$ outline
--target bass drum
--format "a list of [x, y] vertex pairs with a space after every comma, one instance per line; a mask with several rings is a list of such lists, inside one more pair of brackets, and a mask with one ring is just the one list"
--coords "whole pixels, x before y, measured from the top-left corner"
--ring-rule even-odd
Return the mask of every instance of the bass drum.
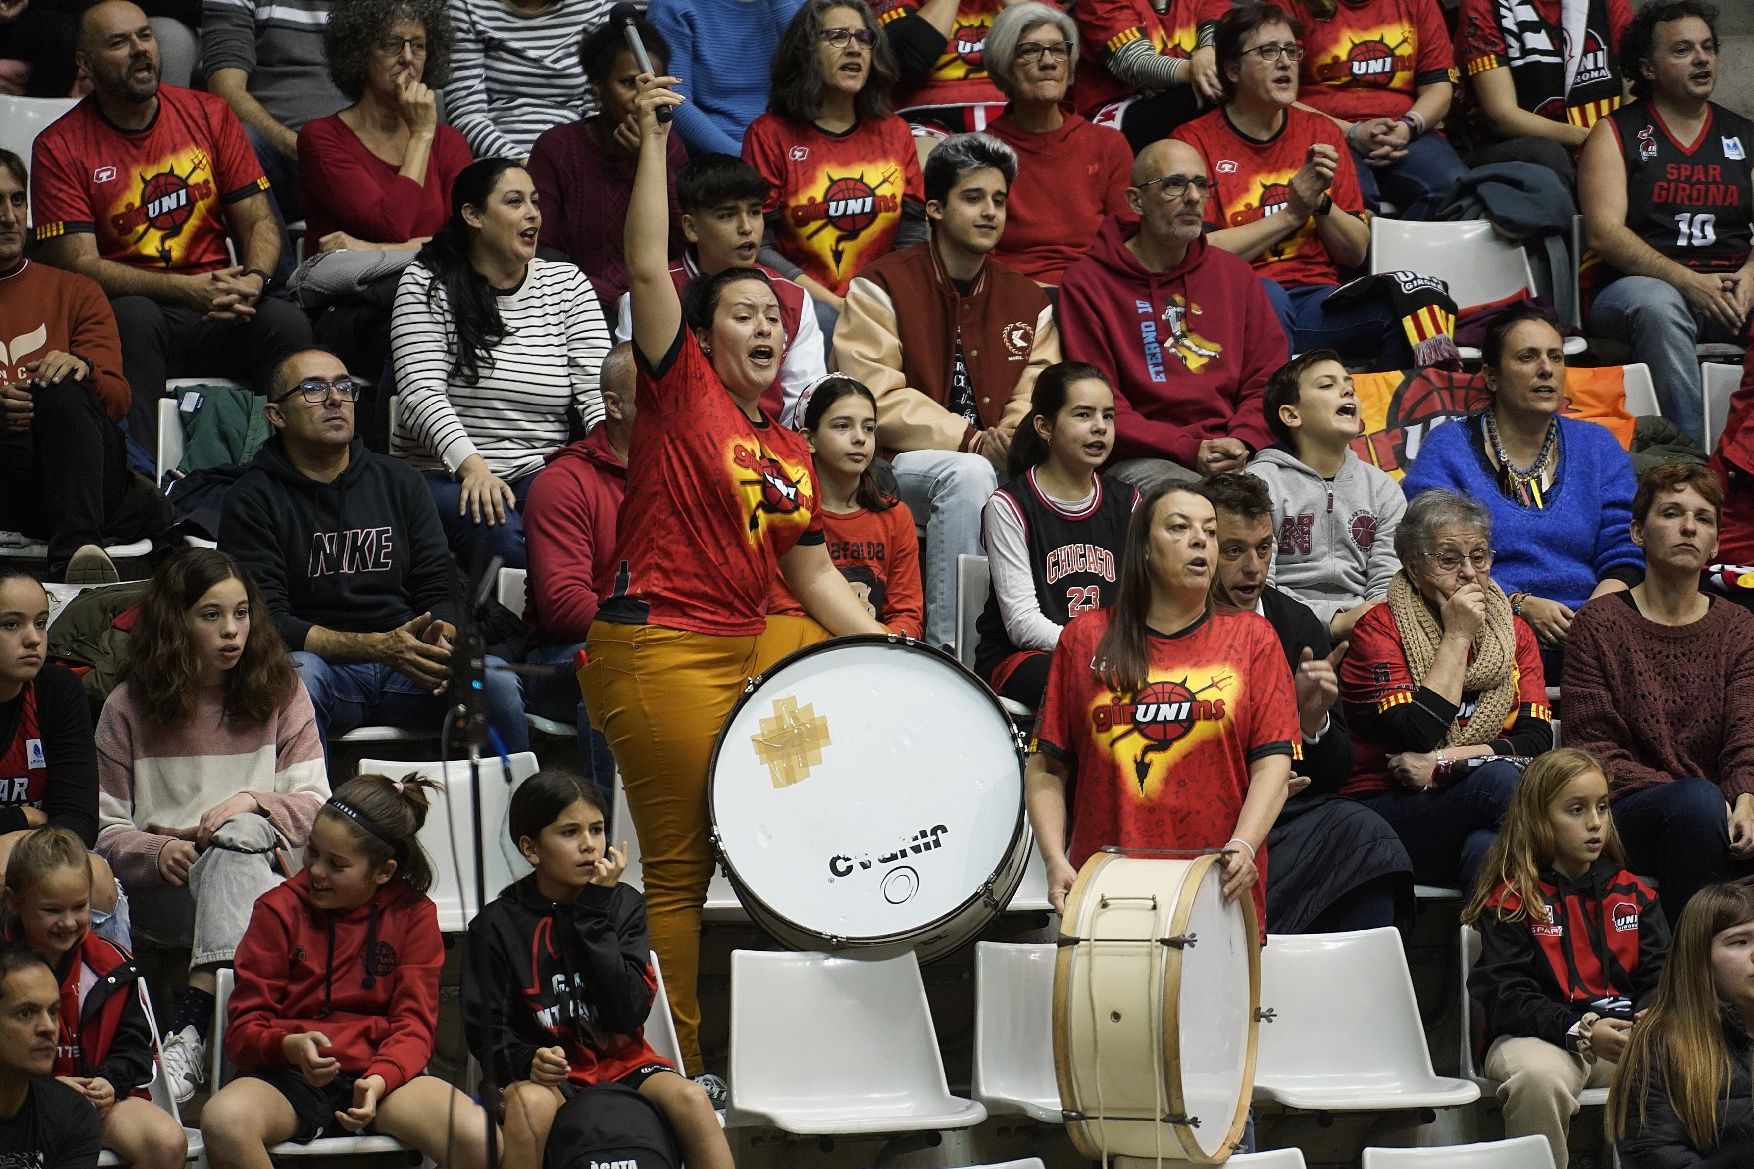
[[1259, 993], [1259, 929], [1251, 896], [1226, 905], [1221, 894], [1222, 869], [1215, 854], [1150, 857], [1106, 848], [1085, 862], [1066, 901], [1054, 981], [1054, 1056], [1068, 1134], [1081, 1155], [1092, 1160], [1115, 1155], [1212, 1163], [1224, 1162], [1243, 1135], [1253, 1087]]
[[711, 763], [708, 795], [715, 849], [749, 916], [786, 946], [803, 950], [843, 950], [881, 958], [911, 951], [923, 962], [943, 956], [973, 938], [1009, 903], [1022, 877], [1033, 844], [1024, 813], [1021, 743], [992, 692], [949, 656], [909, 640], [869, 635], [837, 639], [792, 653], [750, 684], [718, 736]]

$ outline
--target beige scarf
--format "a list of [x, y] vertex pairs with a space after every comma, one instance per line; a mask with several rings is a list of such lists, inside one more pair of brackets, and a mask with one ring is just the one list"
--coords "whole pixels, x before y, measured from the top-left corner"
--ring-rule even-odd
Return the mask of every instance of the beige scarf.
[[[1501, 736], [1506, 721], [1519, 703], [1514, 667], [1516, 638], [1509, 598], [1489, 578], [1483, 583], [1486, 591], [1485, 620], [1472, 645], [1473, 655], [1463, 682], [1463, 692], [1477, 694], [1476, 706], [1465, 727], [1452, 720], [1443, 745], [1454, 747], [1485, 744]], [[1443, 636], [1442, 626], [1409, 577], [1404, 568], [1393, 577], [1388, 592], [1388, 603], [1396, 622], [1409, 672], [1420, 682], [1429, 674]]]

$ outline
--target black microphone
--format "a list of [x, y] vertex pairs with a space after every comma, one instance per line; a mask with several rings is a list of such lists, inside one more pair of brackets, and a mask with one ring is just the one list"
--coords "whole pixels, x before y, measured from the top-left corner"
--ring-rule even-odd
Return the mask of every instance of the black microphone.
[[[610, 23], [621, 29], [641, 73], [657, 75], [638, 30], [637, 23], [642, 17], [636, 5], [624, 1], [612, 5], [609, 16]], [[658, 123], [667, 123], [672, 120], [673, 108], [666, 105], [657, 108], [655, 115]]]

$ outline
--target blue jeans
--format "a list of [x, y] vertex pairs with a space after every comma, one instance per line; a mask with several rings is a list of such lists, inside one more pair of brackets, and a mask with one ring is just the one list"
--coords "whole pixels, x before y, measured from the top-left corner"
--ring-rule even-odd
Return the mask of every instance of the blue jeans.
[[1267, 278], [1260, 279], [1284, 332], [1293, 355], [1322, 347], [1336, 350], [1349, 361], [1370, 361], [1377, 370], [1400, 370], [1411, 365], [1412, 354], [1403, 329], [1385, 300], [1375, 300], [1341, 309], [1329, 309], [1325, 303], [1340, 287], [1333, 285], [1308, 285], [1290, 289]]
[[593, 783], [605, 800], [605, 808], [612, 811], [613, 755], [604, 736], [592, 727], [583, 701], [574, 663], [583, 643], [547, 644], [532, 646], [525, 655], [528, 665], [556, 667], [556, 672], [550, 675], [527, 676], [526, 681], [526, 704], [530, 713], [559, 722], [576, 723], [582, 774]]
[[[312, 701], [319, 733], [327, 749], [332, 735], [339, 736], [365, 725], [385, 725], [437, 734], [447, 709], [443, 699], [384, 663], [330, 663], [310, 652], [295, 652], [293, 661]], [[504, 669], [504, 660], [490, 655], [487, 660], [486, 710], [488, 726], [497, 732], [508, 753], [528, 750], [529, 740], [519, 677]]]
[[244, 127], [247, 138], [270, 186], [270, 202], [275, 211], [281, 238], [281, 251], [272, 280], [273, 287], [284, 288], [296, 265], [295, 251], [286, 225], [304, 218], [299, 210], [297, 161], [281, 154], [263, 134], [246, 123]]
[[1467, 896], [1474, 889], [1480, 868], [1500, 826], [1521, 773], [1520, 766], [1507, 760], [1496, 760], [1475, 768], [1469, 775], [1445, 788], [1426, 790], [1397, 789], [1360, 799], [1393, 826], [1412, 860], [1415, 881], [1422, 884], [1459, 885]]
[[1698, 776], [1673, 780], [1620, 797], [1613, 802], [1613, 817], [1627, 853], [1629, 869], [1657, 880], [1659, 902], [1672, 929], [1688, 900], [1703, 886], [1750, 873], [1754, 865], [1730, 858], [1726, 798], [1716, 783]]
[[994, 465], [982, 456], [966, 452], [921, 450], [898, 453], [892, 461], [900, 495], [918, 522], [924, 522], [928, 534], [922, 571], [925, 608], [925, 641], [948, 650], [956, 641], [956, 568], [959, 554], [981, 554], [981, 512], [997, 486]]
[[424, 475], [438, 510], [449, 548], [459, 564], [467, 571], [473, 563], [475, 544], [478, 538], [485, 543], [487, 556], [500, 556], [504, 567], [527, 568], [527, 557], [521, 512], [534, 479], [535, 473], [508, 482], [515, 497], [515, 510], [508, 512], [504, 523], [491, 525], [476, 522], [458, 513], [461, 485], [443, 471], [428, 471]]
[[1603, 288], [1595, 297], [1588, 320], [1591, 334], [1628, 339], [1636, 361], [1648, 364], [1662, 415], [1695, 440], [1704, 442], [1703, 384], [1695, 348], [1700, 343], [1743, 343], [1747, 325], [1733, 335], [1695, 310], [1676, 287], [1661, 279], [1639, 276], [1623, 276]]
[[1439, 134], [1429, 133], [1410, 142], [1406, 156], [1389, 167], [1378, 169], [1368, 166], [1360, 153], [1353, 152], [1360, 190], [1366, 206], [1374, 211], [1384, 198], [1398, 209], [1398, 218], [1410, 220], [1430, 220], [1452, 193], [1467, 168], [1449, 142]]

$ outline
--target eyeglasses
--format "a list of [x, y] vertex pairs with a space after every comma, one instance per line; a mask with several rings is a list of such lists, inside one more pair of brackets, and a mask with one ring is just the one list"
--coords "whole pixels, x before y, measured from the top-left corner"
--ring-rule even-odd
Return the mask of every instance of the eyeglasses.
[[399, 58], [406, 47], [415, 57], [424, 57], [427, 53], [427, 44], [424, 38], [387, 36], [377, 41], [375, 47], [380, 54], [389, 58]]
[[850, 40], [855, 41], [863, 48], [870, 49], [874, 47], [876, 40], [876, 33], [866, 28], [852, 29], [841, 27], [824, 28], [819, 31], [819, 39], [835, 49], [844, 49]]
[[1171, 174], [1137, 184], [1136, 189], [1143, 193], [1157, 187], [1168, 199], [1182, 198], [1191, 187], [1202, 200], [1208, 196], [1213, 186], [1212, 180], [1205, 176], [1188, 176], [1177, 174]]
[[319, 378], [306, 379], [296, 384], [278, 398], [271, 399], [275, 404], [284, 403], [296, 394], [302, 396], [303, 401], [311, 405], [321, 405], [326, 402], [331, 392], [339, 395], [344, 402], [357, 402], [361, 388], [361, 383], [349, 376], [342, 376], [331, 381]]
[[1477, 572], [1484, 573], [1490, 569], [1495, 557], [1495, 549], [1476, 549], [1465, 557], [1455, 552], [1428, 556], [1427, 561], [1444, 573], [1452, 575], [1459, 572], [1465, 560]]
[[1071, 52], [1071, 45], [1069, 41], [1062, 40], [1045, 44], [1033, 42], [1022, 42], [1017, 44], [1014, 51], [1015, 61], [1020, 64], [1033, 64], [1045, 55], [1060, 61], [1068, 60]]
[[1294, 43], [1270, 43], [1241, 51], [1245, 55], [1255, 55], [1268, 64], [1276, 63], [1282, 56], [1294, 63], [1300, 62], [1305, 57], [1305, 50], [1301, 45]]

